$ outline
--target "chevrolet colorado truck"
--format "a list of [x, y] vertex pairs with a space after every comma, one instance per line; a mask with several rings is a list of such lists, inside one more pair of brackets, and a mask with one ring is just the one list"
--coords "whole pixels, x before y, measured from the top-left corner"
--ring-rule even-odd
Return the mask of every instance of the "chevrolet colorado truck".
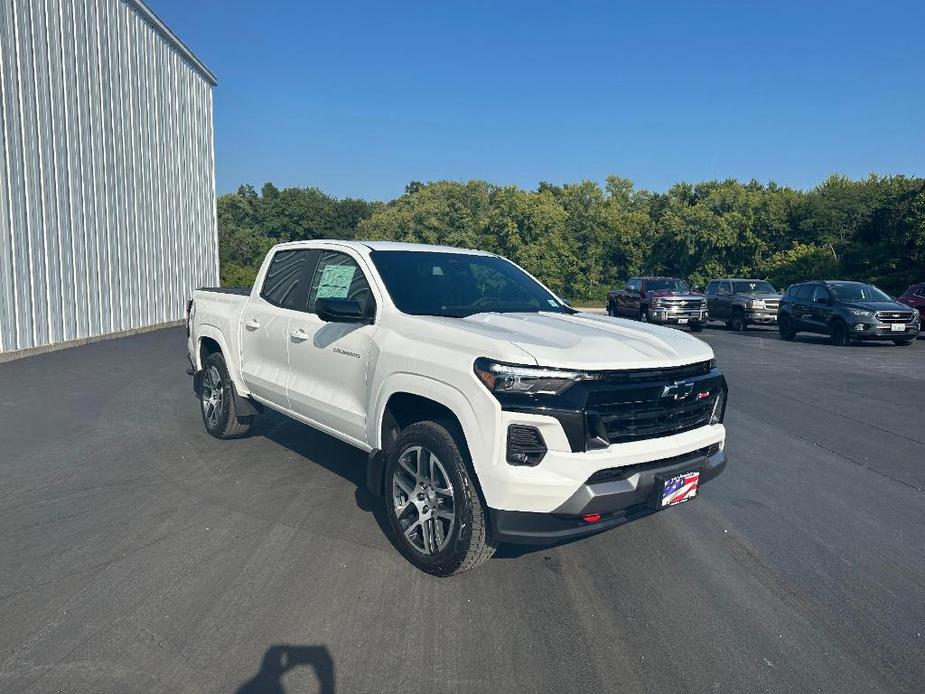
[[697, 292], [693, 292], [685, 281], [678, 278], [668, 277], [631, 277], [623, 290], [611, 290], [608, 294], [608, 315], [615, 317], [620, 316], [634, 318], [640, 321], [687, 326], [694, 332], [702, 332], [708, 317], [708, 309], [705, 297]]
[[462, 572], [488, 559], [500, 542], [544, 544], [583, 536], [689, 500], [726, 466], [724, 417], [727, 387], [709, 346], [684, 332], [576, 311], [513, 262], [489, 253], [454, 248], [383, 242], [312, 241], [281, 244], [270, 250], [251, 290], [199, 289], [188, 303], [188, 359], [206, 431], [219, 439], [243, 436], [266, 407], [367, 451], [366, 487], [383, 500], [393, 541], [405, 557], [422, 570], [441, 576]]

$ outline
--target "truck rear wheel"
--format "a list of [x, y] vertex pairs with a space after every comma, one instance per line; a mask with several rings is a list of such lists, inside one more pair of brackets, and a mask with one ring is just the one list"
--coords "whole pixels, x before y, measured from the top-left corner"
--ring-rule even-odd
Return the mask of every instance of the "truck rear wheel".
[[464, 572], [488, 560], [495, 551], [495, 545], [490, 536], [487, 512], [472, 478], [464, 452], [448, 429], [436, 422], [426, 421], [410, 425], [400, 434], [392, 446], [386, 464], [386, 501], [389, 526], [395, 543], [405, 558], [421, 570], [439, 576], [448, 576]]
[[222, 354], [217, 352], [208, 356], [204, 364], [199, 389], [202, 416], [205, 427], [209, 434], [220, 439], [228, 439], [241, 437], [247, 434], [253, 421], [253, 416], [239, 418], [236, 413], [235, 398], [235, 390]]

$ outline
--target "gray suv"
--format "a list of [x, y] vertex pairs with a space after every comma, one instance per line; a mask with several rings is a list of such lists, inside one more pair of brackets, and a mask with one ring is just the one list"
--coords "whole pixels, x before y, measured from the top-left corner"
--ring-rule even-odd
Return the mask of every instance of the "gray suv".
[[754, 324], [776, 325], [780, 295], [771, 284], [764, 280], [728, 278], [711, 280], [705, 291], [707, 301], [709, 320], [722, 320], [730, 330], [743, 331], [748, 326]]

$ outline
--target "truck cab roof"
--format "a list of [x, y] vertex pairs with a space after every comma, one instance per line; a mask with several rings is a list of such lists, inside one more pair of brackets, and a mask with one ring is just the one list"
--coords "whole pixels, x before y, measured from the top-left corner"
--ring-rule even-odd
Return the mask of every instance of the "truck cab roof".
[[315, 240], [296, 241], [279, 244], [279, 248], [316, 248], [331, 247], [350, 248], [365, 253], [373, 251], [437, 252], [489, 256], [495, 255], [485, 251], [448, 246], [389, 241], [342, 240], [334, 239], [317, 239]]

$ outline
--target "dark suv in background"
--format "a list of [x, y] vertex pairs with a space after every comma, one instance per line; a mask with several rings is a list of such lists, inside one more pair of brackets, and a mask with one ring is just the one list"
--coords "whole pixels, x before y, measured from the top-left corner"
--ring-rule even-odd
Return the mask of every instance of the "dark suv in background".
[[896, 302], [878, 288], [866, 283], [847, 281], [811, 281], [790, 286], [781, 301], [778, 318], [778, 327], [781, 339], [792, 340], [799, 331], [827, 334], [833, 344], [843, 346], [859, 340], [891, 340], [898, 345], [911, 345], [916, 338], [920, 327], [918, 315], [907, 306]]
[[757, 324], [776, 325], [780, 295], [772, 285], [765, 280], [728, 278], [711, 280], [706, 288], [705, 292], [710, 320], [724, 321], [729, 329], [736, 331], [744, 331], [748, 325]]

